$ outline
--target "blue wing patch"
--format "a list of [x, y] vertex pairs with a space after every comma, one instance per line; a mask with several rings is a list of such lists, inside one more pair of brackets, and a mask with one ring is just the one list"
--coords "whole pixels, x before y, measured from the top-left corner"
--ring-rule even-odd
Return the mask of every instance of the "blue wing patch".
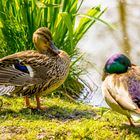
[[22, 62], [17, 62], [19, 63], [15, 63], [14, 66], [16, 69], [29, 74], [29, 72], [27, 68]]

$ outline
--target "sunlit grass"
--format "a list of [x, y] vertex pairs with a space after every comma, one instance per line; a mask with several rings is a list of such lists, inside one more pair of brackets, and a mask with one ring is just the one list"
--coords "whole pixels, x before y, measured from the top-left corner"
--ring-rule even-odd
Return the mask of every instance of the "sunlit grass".
[[128, 126], [124, 126], [123, 123], [127, 121], [126, 117], [108, 110], [106, 108], [102, 117], [101, 116], [102, 109], [79, 103], [74, 103], [58, 98], [43, 98], [42, 103], [49, 108], [44, 111], [35, 111], [25, 108], [24, 107], [24, 103], [22, 98], [5, 98], [1, 97], [4, 103], [1, 109], [0, 114], [0, 139], [13, 139], [17, 140], [22, 139], [28, 140], [37, 139], [52, 139], [52, 140], [56, 139], [77, 140], [82, 139], [87, 140], [91, 140], [95, 139], [100, 140], [111, 140], [113, 139], [118, 140], [122, 139], [133, 140], [139, 140], [140, 136], [140, 128], [133, 128]]

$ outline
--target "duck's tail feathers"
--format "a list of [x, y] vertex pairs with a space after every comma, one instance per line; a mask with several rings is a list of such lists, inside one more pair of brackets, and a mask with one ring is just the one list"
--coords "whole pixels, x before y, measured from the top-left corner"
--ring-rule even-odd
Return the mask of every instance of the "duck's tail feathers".
[[10, 86], [0, 85], [0, 96], [11, 96], [11, 92], [15, 90], [15, 86]]

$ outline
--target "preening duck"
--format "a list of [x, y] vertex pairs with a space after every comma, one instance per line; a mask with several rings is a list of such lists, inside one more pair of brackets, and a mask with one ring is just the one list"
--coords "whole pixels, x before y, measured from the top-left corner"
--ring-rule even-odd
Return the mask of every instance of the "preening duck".
[[68, 55], [65, 51], [60, 50], [55, 46], [53, 42], [51, 33], [49, 29], [45, 27], [41, 27], [34, 32], [33, 37], [33, 41], [35, 46], [37, 50], [29, 50], [16, 53], [5, 57], [1, 59], [0, 60], [0, 95], [8, 94], [13, 95], [20, 95], [25, 96], [26, 105], [27, 107], [31, 107], [29, 100], [29, 97], [33, 95], [36, 97], [37, 105], [38, 106], [35, 108], [42, 109], [40, 103], [39, 97], [43, 94], [46, 94], [56, 89], [64, 82], [67, 77], [69, 71], [70, 59]]
[[112, 110], [117, 111], [117, 112], [127, 116], [128, 119], [131, 126], [135, 126], [135, 125], [131, 119], [132, 117], [135, 121], [136, 120], [140, 119], [140, 67], [135, 65], [131, 63], [128, 57], [122, 54], [115, 54], [107, 60], [106, 65], [105, 63], [104, 71], [102, 79], [103, 80], [102, 89], [103, 94], [105, 99], [107, 103], [112, 109]]

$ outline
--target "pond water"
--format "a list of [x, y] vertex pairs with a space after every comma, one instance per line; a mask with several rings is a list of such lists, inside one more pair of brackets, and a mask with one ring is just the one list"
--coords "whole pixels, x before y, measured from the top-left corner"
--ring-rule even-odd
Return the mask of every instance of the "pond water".
[[[96, 5], [101, 5], [103, 9], [104, 8], [107, 7], [107, 10], [101, 18], [110, 23], [114, 24], [116, 27], [115, 31], [109, 28], [109, 27], [99, 21], [94, 24], [84, 37], [79, 43], [77, 47], [80, 48], [81, 52], [86, 54], [85, 55], [85, 60], [90, 62], [90, 64], [88, 64], [88, 75], [90, 75], [90, 81], [89, 79], [90, 84], [94, 86], [93, 82], [96, 84], [95, 89], [93, 92], [92, 96], [89, 96], [87, 100], [88, 100], [90, 104], [98, 106], [106, 106], [106, 105], [103, 99], [101, 91], [101, 83], [102, 85], [101, 77], [103, 68], [105, 63], [108, 58], [109, 57], [114, 54], [117, 53], [123, 52], [123, 50], [122, 46], [123, 42], [126, 38], [122, 32], [122, 28], [120, 19], [119, 6], [119, 0], [86, 0], [84, 4], [83, 2], [83, 7], [80, 12], [84, 12], [88, 9]], [[129, 41], [131, 48], [130, 56], [133, 63], [140, 65], [140, 62], [138, 58], [140, 55], [140, 46], [139, 48], [140, 40], [140, 33], [139, 20], [140, 14], [139, 10], [140, 6], [140, 1], [138, 0], [130, 1], [132, 0], [127, 0], [126, 7], [126, 11], [127, 11], [126, 15], [127, 21], [126, 27], [129, 39], [128, 41]], [[88, 80], [87, 75], [82, 77]]]

